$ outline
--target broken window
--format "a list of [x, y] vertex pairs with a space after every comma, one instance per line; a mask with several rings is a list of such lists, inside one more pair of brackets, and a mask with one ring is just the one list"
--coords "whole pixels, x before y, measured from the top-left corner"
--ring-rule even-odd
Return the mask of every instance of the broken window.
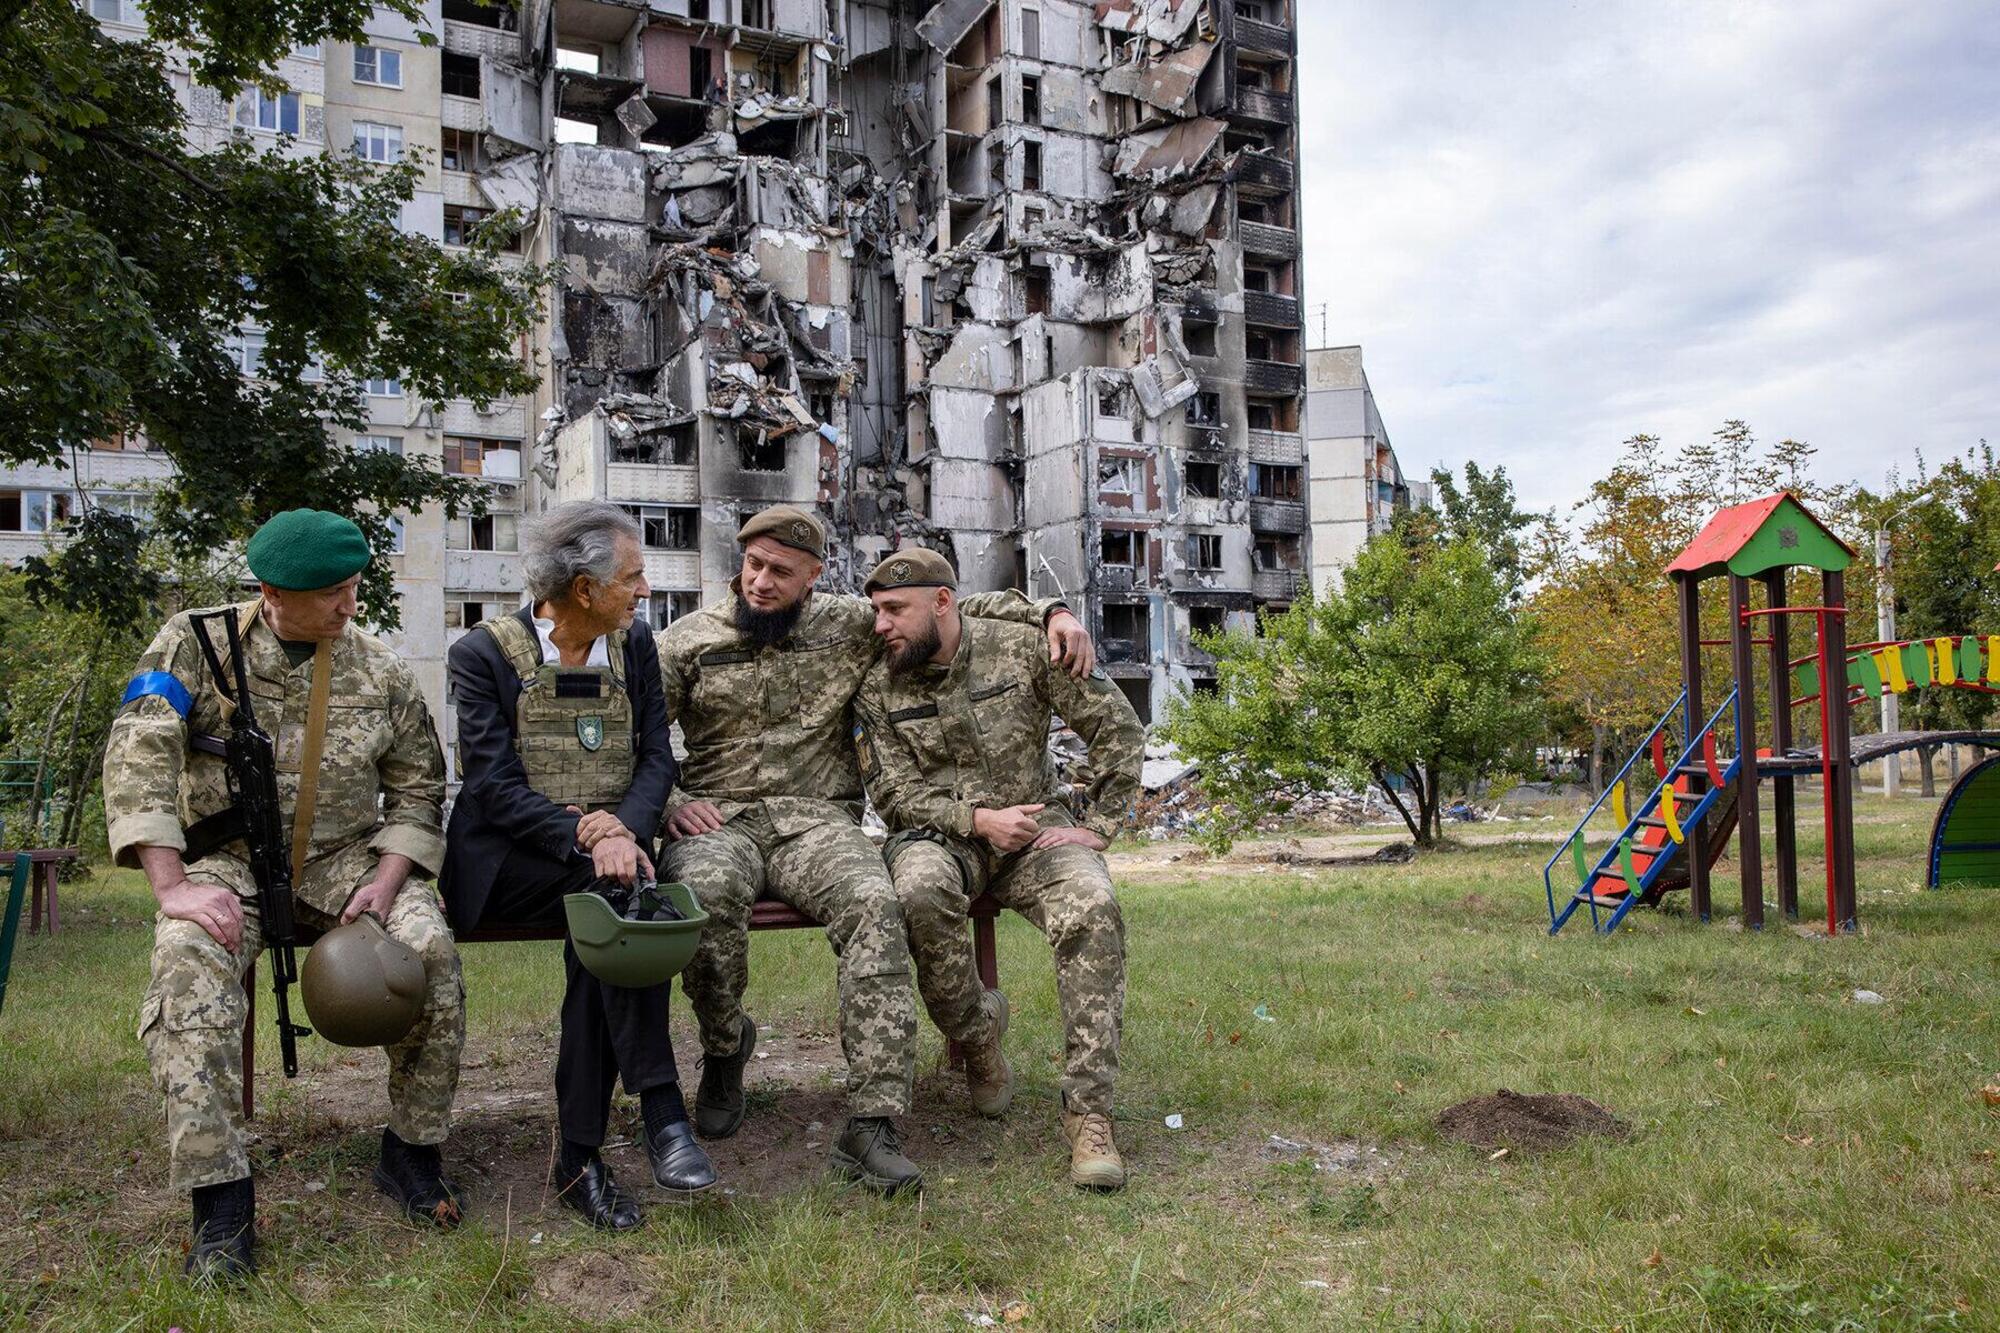
[[1182, 331], [1184, 344], [1191, 355], [1210, 357], [1217, 356], [1217, 329], [1214, 324], [1184, 323]]
[[1129, 604], [1106, 604], [1102, 611], [1101, 655], [1109, 662], [1142, 663], [1152, 661], [1149, 606], [1144, 603]]
[[447, 50], [440, 53], [441, 69], [441, 92], [446, 95], [477, 99], [480, 95], [480, 62], [478, 57]]
[[44, 491], [0, 490], [0, 531], [20, 533], [44, 533], [67, 522], [71, 518], [72, 494], [66, 491]]
[[[715, 84], [711, 51], [708, 47], [695, 46], [689, 48], [689, 75], [687, 95], [691, 98], [706, 98]], [[718, 95], [714, 100], [724, 100]]]
[[1269, 201], [1252, 198], [1240, 198], [1238, 202], [1238, 220], [1262, 224], [1271, 222], [1271, 205]]
[[579, 45], [563, 42], [559, 39], [555, 62], [557, 68], [572, 70], [582, 73], [597, 74], [601, 72], [602, 55], [601, 49], [594, 45]]
[[695, 591], [671, 591], [653, 594], [643, 612], [644, 618], [651, 627], [657, 630], [700, 608], [700, 593]]
[[1142, 723], [1150, 725], [1152, 720], [1151, 699], [1151, 680], [1143, 678], [1120, 678], [1115, 682], [1121, 691], [1132, 705]]
[[403, 150], [402, 127], [356, 120], [353, 125], [353, 149], [357, 156], [372, 162], [391, 163], [401, 159]]
[[1302, 468], [1297, 466], [1252, 464], [1250, 472], [1252, 494], [1257, 498], [1280, 500], [1296, 500], [1300, 498], [1301, 490]]
[[1275, 355], [1275, 343], [1272, 335], [1261, 330], [1252, 329], [1247, 331], [1245, 337], [1245, 354], [1247, 358], [1257, 360], [1272, 360]]
[[447, 128], [441, 131], [440, 152], [440, 164], [442, 169], [448, 171], [470, 172], [475, 169], [478, 154], [477, 135], [474, 131]]
[[300, 129], [300, 99], [297, 93], [288, 91], [272, 94], [261, 89], [252, 89], [244, 92], [238, 100], [235, 121], [239, 128], [296, 136]]
[[1100, 380], [1096, 386], [1096, 411], [1098, 416], [1122, 419], [1129, 415], [1127, 403], [1125, 386], [1114, 381]]
[[501, 2], [486, 3], [481, 0], [443, 0], [442, 15], [446, 20], [514, 32], [516, 15], [514, 4]]
[[355, 83], [395, 88], [402, 87], [401, 66], [401, 54], [395, 50], [369, 45], [356, 45], [353, 50], [352, 76]]
[[1025, 7], [1020, 13], [1021, 43], [1021, 55], [1029, 59], [1040, 59], [1040, 10]]
[[1301, 538], [1295, 534], [1253, 533], [1253, 563], [1257, 569], [1269, 571], [1296, 570], [1301, 567]]
[[1223, 539], [1221, 534], [1194, 534], [1189, 539], [1189, 564], [1192, 569], [1212, 571], [1221, 569], [1223, 565]]
[[518, 515], [499, 513], [475, 517], [466, 515], [450, 521], [445, 532], [447, 549], [509, 553], [518, 551]]
[[1246, 264], [1243, 273], [1243, 286], [1246, 291], [1263, 292], [1270, 292], [1274, 290], [1275, 284], [1274, 274], [1267, 268]]
[[692, 20], [704, 22], [710, 20], [710, 0], [689, 0], [688, 17]]
[[1006, 122], [1003, 100], [1004, 89], [1001, 78], [997, 75], [987, 82], [987, 129], [997, 128]]
[[1037, 206], [1029, 206], [1022, 209], [1022, 228], [1024, 233], [1031, 234], [1042, 226], [1046, 219], [1046, 210]]
[[1022, 276], [1023, 298], [1023, 309], [1025, 315], [1046, 314], [1049, 308], [1050, 290], [1050, 276], [1047, 267], [1031, 265], [1023, 270]]
[[1202, 391], [1188, 399], [1185, 406], [1185, 418], [1188, 424], [1207, 427], [1219, 427], [1221, 423], [1221, 406], [1219, 393], [1212, 391]]
[[786, 467], [786, 449], [783, 437], [772, 439], [762, 432], [739, 432], [741, 468], [748, 471], [782, 472]]
[[1021, 81], [1022, 111], [1022, 119], [1025, 124], [1041, 125], [1040, 88], [1041, 80], [1037, 77], [1024, 75]]
[[1107, 529], [1102, 532], [1100, 547], [1100, 561], [1103, 565], [1126, 567], [1135, 566], [1137, 562], [1135, 557], [1138, 544], [1135, 540], [1135, 533], [1128, 529]]
[[837, 396], [830, 390], [815, 390], [808, 393], [808, 409], [817, 422], [828, 424], [833, 423]]
[[767, 0], [741, 0], [742, 11], [741, 20], [743, 26], [760, 29], [767, 29], [772, 26], [769, 19], [769, 8]]
[[1188, 461], [1184, 469], [1184, 482], [1187, 495], [1194, 498], [1221, 499], [1222, 469], [1220, 462]]
[[1225, 612], [1223, 608], [1211, 606], [1196, 606], [1187, 608], [1189, 628], [1191, 634], [1219, 634], [1225, 629]]
[[1100, 457], [1098, 468], [1098, 494], [1136, 496], [1143, 488], [1145, 465], [1143, 459], [1127, 457]]
[[1023, 141], [1022, 180], [1021, 188], [1028, 190], [1040, 190], [1042, 175], [1042, 146], [1039, 142], [1029, 140]]
[[1247, 407], [1247, 423], [1249, 430], [1270, 431], [1277, 429], [1275, 412], [1271, 403], [1252, 401]]
[[699, 509], [694, 507], [632, 504], [619, 506], [640, 524], [642, 545], [648, 549], [667, 550], [697, 550], [699, 530]]

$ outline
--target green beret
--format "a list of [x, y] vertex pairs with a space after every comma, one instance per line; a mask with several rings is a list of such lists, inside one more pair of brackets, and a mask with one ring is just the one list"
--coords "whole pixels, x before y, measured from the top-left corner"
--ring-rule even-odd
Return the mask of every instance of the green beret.
[[768, 507], [747, 519], [739, 529], [736, 538], [740, 546], [761, 535], [811, 555], [817, 560], [825, 560], [826, 534], [823, 526], [816, 516], [796, 506], [780, 504]]
[[956, 590], [956, 575], [949, 561], [942, 554], [926, 548], [916, 547], [892, 553], [875, 568], [866, 580], [863, 590], [870, 593], [904, 587], [941, 587]]
[[264, 584], [283, 590], [319, 590], [341, 583], [368, 567], [373, 554], [361, 529], [345, 516], [301, 507], [281, 513], [264, 523], [251, 538], [246, 548], [246, 558], [252, 572]]

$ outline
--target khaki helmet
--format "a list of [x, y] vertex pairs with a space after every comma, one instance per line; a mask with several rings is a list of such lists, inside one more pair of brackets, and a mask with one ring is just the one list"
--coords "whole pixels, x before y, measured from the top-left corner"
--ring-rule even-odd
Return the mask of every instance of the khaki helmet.
[[353, 922], [328, 931], [311, 947], [301, 968], [300, 983], [308, 1018], [319, 1035], [336, 1044], [359, 1047], [382, 1046], [400, 1041], [415, 1025], [421, 1013], [427, 986], [425, 968], [414, 951], [388, 935], [381, 922], [371, 914], [364, 914]]
[[628, 896], [621, 892], [613, 894], [629, 903], [624, 913], [603, 893], [593, 891], [566, 895], [564, 902], [570, 940], [583, 967], [600, 980], [618, 987], [637, 988], [662, 984], [683, 970], [693, 957], [708, 918], [688, 886], [678, 883], [659, 885], [643, 882]]

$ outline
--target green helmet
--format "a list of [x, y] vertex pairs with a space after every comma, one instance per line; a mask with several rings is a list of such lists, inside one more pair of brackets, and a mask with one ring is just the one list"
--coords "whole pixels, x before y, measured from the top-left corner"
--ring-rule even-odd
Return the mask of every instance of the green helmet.
[[340, 1045], [361, 1047], [390, 1045], [407, 1035], [421, 1015], [427, 984], [424, 965], [412, 949], [388, 935], [381, 922], [369, 913], [327, 932], [311, 948], [301, 968], [300, 983], [306, 1010], [313, 1027], [323, 1038]]
[[581, 963], [594, 976], [610, 985], [632, 988], [659, 985], [683, 970], [692, 958], [708, 918], [688, 886], [678, 883], [659, 885], [643, 882], [630, 897], [630, 905], [624, 914], [603, 893], [587, 892], [566, 895], [564, 901], [570, 939]]

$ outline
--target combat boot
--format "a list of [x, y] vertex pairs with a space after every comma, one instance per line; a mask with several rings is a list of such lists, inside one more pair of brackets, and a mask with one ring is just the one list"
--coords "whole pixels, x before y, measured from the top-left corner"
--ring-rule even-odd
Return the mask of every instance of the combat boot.
[[1108, 1191], [1122, 1189], [1126, 1180], [1125, 1169], [1113, 1140], [1111, 1121], [1108, 1116], [1097, 1112], [1075, 1113], [1065, 1103], [1062, 1109], [1062, 1131], [1071, 1148], [1070, 1180], [1078, 1188]]
[[695, 1127], [704, 1138], [726, 1138], [736, 1133], [744, 1118], [746, 1105], [743, 1089], [744, 1070], [755, 1049], [756, 1024], [746, 1014], [742, 1019], [738, 1046], [734, 1052], [725, 1056], [704, 1055], [695, 1104]]
[[197, 1188], [192, 1191], [193, 1222], [192, 1241], [184, 1268], [194, 1281], [205, 1283], [231, 1282], [248, 1278], [254, 1274], [254, 1189], [250, 1176], [238, 1180]]
[[385, 1126], [378, 1163], [373, 1172], [374, 1183], [402, 1208], [408, 1218], [447, 1230], [456, 1227], [462, 1219], [461, 1196], [457, 1185], [442, 1173], [441, 1150], [435, 1145], [410, 1145]]
[[830, 1167], [834, 1174], [863, 1184], [888, 1198], [908, 1189], [921, 1189], [921, 1170], [903, 1154], [893, 1120], [887, 1117], [850, 1117], [830, 1153]]
[[966, 1078], [972, 1105], [982, 1116], [997, 1117], [1005, 1113], [1010, 1105], [1014, 1090], [1014, 1074], [1004, 1054], [1003, 1041], [1009, 1022], [1009, 1004], [999, 990], [988, 989], [981, 996], [981, 1008], [988, 1020], [987, 1035], [980, 1040], [963, 1044]]

